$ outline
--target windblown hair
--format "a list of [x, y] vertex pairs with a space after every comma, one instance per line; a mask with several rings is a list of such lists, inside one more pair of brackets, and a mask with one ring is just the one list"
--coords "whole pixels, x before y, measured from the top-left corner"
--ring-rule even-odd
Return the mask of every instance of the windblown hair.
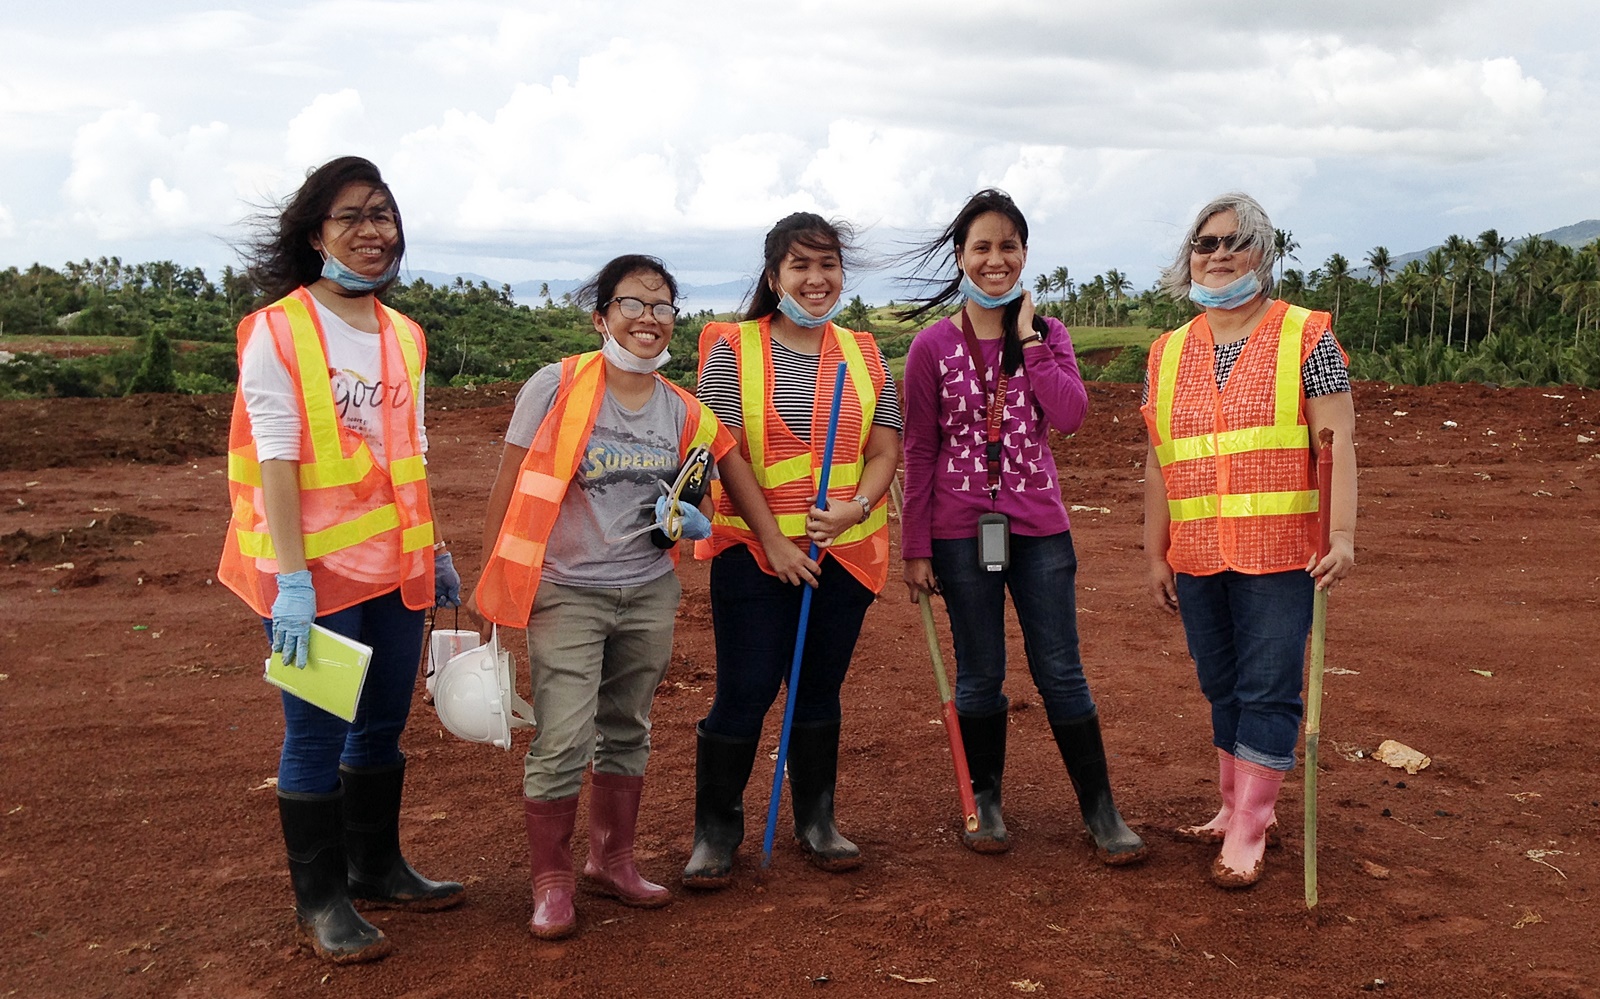
[[[900, 283], [923, 291], [922, 295], [912, 297], [899, 315], [907, 320], [918, 320], [930, 313], [962, 298], [960, 287], [963, 275], [958, 263], [958, 252], [965, 246], [971, 226], [982, 215], [993, 212], [1001, 215], [1012, 223], [1024, 248], [1028, 245], [1029, 231], [1025, 217], [1009, 194], [990, 187], [974, 194], [953, 219], [938, 235], [900, 255], [897, 259], [910, 265], [910, 272]], [[1003, 339], [1001, 363], [1008, 376], [1014, 374], [1022, 362], [1022, 348], [1017, 327], [1021, 306], [1021, 298], [1005, 306], [1002, 316]]]
[[1161, 272], [1160, 286], [1173, 298], [1187, 300], [1191, 282], [1191, 244], [1200, 230], [1212, 216], [1231, 209], [1236, 215], [1239, 241], [1233, 252], [1244, 254], [1259, 252], [1261, 256], [1255, 271], [1264, 291], [1272, 287], [1272, 273], [1276, 258], [1275, 232], [1271, 220], [1260, 204], [1250, 196], [1239, 192], [1232, 192], [1215, 197], [1201, 209], [1180, 243], [1173, 263]]
[[776, 311], [781, 296], [772, 288], [783, 260], [796, 244], [815, 250], [839, 254], [842, 269], [848, 272], [857, 262], [856, 232], [849, 224], [841, 220], [828, 220], [811, 212], [796, 212], [782, 219], [767, 233], [764, 243], [762, 271], [750, 295], [743, 318], [748, 321], [764, 318]]
[[[249, 219], [258, 236], [244, 250], [247, 274], [268, 300], [275, 300], [300, 287], [316, 282], [322, 273], [323, 259], [311, 244], [311, 237], [318, 235], [339, 192], [350, 183], [364, 183], [374, 188], [368, 204], [386, 202], [400, 224], [399, 210], [392, 193], [375, 164], [361, 157], [344, 155], [308, 172], [305, 182], [282, 205], [269, 208]], [[394, 260], [402, 258], [406, 247], [402, 226], [391, 251]], [[374, 293], [381, 295], [393, 285], [392, 281], [377, 288]]]

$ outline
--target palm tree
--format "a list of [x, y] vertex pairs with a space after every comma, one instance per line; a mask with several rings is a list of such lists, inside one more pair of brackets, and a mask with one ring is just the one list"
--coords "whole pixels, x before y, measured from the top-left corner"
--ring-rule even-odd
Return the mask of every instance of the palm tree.
[[1069, 273], [1069, 269], [1065, 266], [1058, 266], [1050, 273], [1050, 280], [1053, 288], [1064, 295], [1071, 282]]
[[1456, 298], [1456, 294], [1463, 268], [1462, 255], [1469, 242], [1462, 237], [1454, 234], [1447, 238], [1442, 248], [1445, 256], [1451, 283], [1451, 292], [1447, 330], [1446, 347], [1450, 346], [1453, 339], [1454, 306]]
[[1433, 345], [1436, 321], [1436, 308], [1439, 289], [1447, 278], [1449, 269], [1443, 248], [1435, 248], [1428, 253], [1422, 266], [1422, 272], [1431, 289], [1429, 333], [1429, 345]]
[[1041, 304], [1045, 297], [1053, 288], [1053, 284], [1048, 274], [1041, 274], [1036, 277], [1033, 289]]
[[1367, 265], [1378, 275], [1378, 289], [1377, 316], [1375, 322], [1371, 349], [1376, 349], [1378, 330], [1381, 320], [1384, 287], [1389, 273], [1392, 268], [1392, 261], [1389, 251], [1384, 247], [1380, 245], [1369, 251], [1366, 258]]
[[1333, 312], [1333, 323], [1336, 330], [1339, 323], [1339, 315], [1342, 298], [1342, 289], [1349, 280], [1349, 263], [1340, 253], [1333, 253], [1324, 264], [1324, 282], [1332, 284], [1335, 294], [1335, 302]]
[[1428, 282], [1418, 261], [1412, 260], [1403, 267], [1394, 282], [1395, 290], [1399, 294], [1402, 308], [1405, 312], [1404, 344], [1409, 347], [1409, 328], [1411, 320], [1411, 312], [1418, 303]]
[[1483, 270], [1483, 254], [1474, 241], [1466, 240], [1461, 252], [1460, 263], [1466, 275], [1467, 287], [1463, 348], [1464, 351], [1470, 343], [1471, 310], [1473, 283]]
[[1278, 280], [1281, 289], [1284, 276], [1284, 261], [1291, 259], [1298, 262], [1298, 257], [1293, 254], [1301, 245], [1294, 240], [1292, 231], [1284, 229], [1274, 229], [1274, 244], [1279, 271]]
[[1131, 282], [1124, 273], [1114, 268], [1107, 271], [1105, 275], [1105, 287], [1112, 300], [1113, 319], [1118, 319], [1119, 308], [1132, 288]]
[[1491, 290], [1487, 332], [1486, 336], [1493, 335], [1493, 325], [1498, 273], [1500, 269], [1499, 262], [1507, 257], [1509, 246], [1509, 240], [1500, 236], [1494, 228], [1482, 232], [1478, 238], [1478, 246], [1489, 260], [1491, 271]]

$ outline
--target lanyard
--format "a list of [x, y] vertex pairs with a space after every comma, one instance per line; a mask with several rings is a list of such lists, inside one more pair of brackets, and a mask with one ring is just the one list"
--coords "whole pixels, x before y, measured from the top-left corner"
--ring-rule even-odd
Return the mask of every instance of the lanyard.
[[987, 417], [987, 443], [985, 453], [987, 476], [987, 486], [992, 500], [997, 498], [1000, 484], [1001, 462], [1001, 449], [1000, 436], [1006, 389], [1009, 377], [1004, 368], [1003, 357], [997, 368], [995, 391], [993, 395], [988, 394], [988, 379], [987, 368], [968, 314], [964, 307], [961, 311], [961, 328], [979, 383], [980, 391], [984, 394]]

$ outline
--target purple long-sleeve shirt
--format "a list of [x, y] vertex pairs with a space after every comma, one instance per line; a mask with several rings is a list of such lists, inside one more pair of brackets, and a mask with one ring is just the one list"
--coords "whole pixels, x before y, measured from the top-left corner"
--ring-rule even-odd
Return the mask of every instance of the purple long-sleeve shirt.
[[[1058, 533], [1071, 528], [1046, 431], [1075, 432], [1087, 413], [1087, 395], [1066, 326], [1051, 317], [1044, 348], [1024, 348], [1022, 367], [1009, 379], [1001, 427], [1002, 461], [999, 496], [992, 501], [987, 487], [985, 395], [959, 325], [947, 317], [918, 333], [911, 344], [903, 381], [906, 486], [902, 530], [902, 557], [930, 558], [932, 538], [953, 539], [976, 537], [978, 517], [993, 510], [1007, 515], [1014, 534], [1037, 537]], [[1002, 340], [979, 341], [991, 387], [998, 369]]]

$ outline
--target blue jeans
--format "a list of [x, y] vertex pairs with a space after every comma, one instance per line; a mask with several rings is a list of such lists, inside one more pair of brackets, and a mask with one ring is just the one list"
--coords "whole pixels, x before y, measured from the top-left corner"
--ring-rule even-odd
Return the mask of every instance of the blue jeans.
[[[764, 573], [745, 545], [724, 550], [712, 560], [710, 590], [717, 660], [715, 697], [703, 725], [708, 733], [735, 739], [759, 738], [765, 716], [787, 679], [793, 660], [803, 588]], [[823, 558], [820, 585], [813, 591], [793, 721], [798, 725], [839, 721], [842, 715], [840, 692], [864, 617], [875, 596], [834, 558]]]
[[932, 567], [944, 597], [953, 637], [957, 663], [955, 702], [959, 713], [976, 716], [993, 713], [1007, 705], [1002, 689], [1006, 673], [1005, 593], [1008, 588], [1023, 631], [1026, 661], [1051, 723], [1060, 723], [1089, 715], [1096, 710], [1081, 664], [1075, 605], [1076, 558], [1070, 532], [1041, 537], [1011, 536], [1009, 567], [1000, 572], [986, 572], [979, 563], [977, 538], [932, 541]]
[[[278, 790], [303, 793], [330, 793], [340, 788], [339, 763], [355, 768], [383, 767], [401, 762], [399, 740], [407, 721], [422, 650], [425, 612], [406, 608], [398, 589], [317, 619], [316, 624], [374, 648], [353, 724], [284, 692], [282, 698], [286, 730], [278, 770]], [[267, 635], [271, 636], [271, 619], [264, 619]]]
[[1237, 757], [1275, 770], [1293, 770], [1303, 706], [1301, 697], [1305, 649], [1312, 618], [1314, 579], [1301, 569], [1258, 576], [1230, 571], [1205, 576], [1175, 575], [1179, 607], [1202, 691], [1211, 704], [1214, 744]]

